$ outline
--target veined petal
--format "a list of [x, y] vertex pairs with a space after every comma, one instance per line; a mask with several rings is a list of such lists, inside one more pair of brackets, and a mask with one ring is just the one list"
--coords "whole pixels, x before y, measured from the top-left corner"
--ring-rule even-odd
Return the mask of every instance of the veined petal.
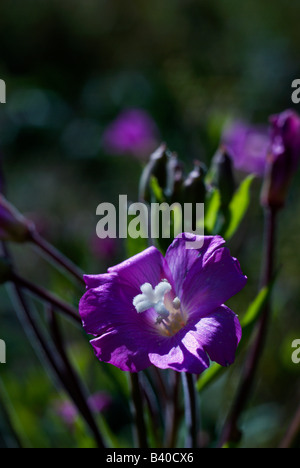
[[149, 283], [154, 288], [164, 277], [170, 281], [172, 280], [168, 267], [164, 258], [160, 251], [156, 247], [151, 247], [119, 264], [108, 269], [108, 272], [117, 274], [123, 283], [137, 289], [137, 294], [139, 293], [142, 285]]
[[[172, 242], [166, 253], [166, 259], [172, 275], [177, 296], [181, 296], [183, 283], [188, 273], [195, 262], [200, 266], [204, 266], [216, 249], [217, 249], [224, 245], [225, 241], [221, 236], [210, 236], [202, 237], [187, 233], [183, 233]], [[186, 249], [186, 242], [196, 242], [203, 242], [202, 248], [198, 249]]]
[[100, 361], [112, 364], [124, 371], [134, 372], [138, 372], [150, 366], [151, 364], [148, 357], [147, 340], [141, 339], [141, 335], [134, 329], [122, 326], [118, 330], [114, 329], [91, 341], [96, 356]]
[[187, 372], [195, 374], [201, 374], [209, 365], [209, 359], [203, 348], [199, 343], [192, 335], [186, 338], [186, 330], [178, 333], [172, 338], [166, 338], [160, 342], [155, 351], [149, 353], [149, 359], [154, 366], [163, 369], [172, 369], [179, 372]]
[[109, 327], [123, 323], [140, 323], [141, 327], [147, 325], [147, 318], [149, 314], [138, 314], [136, 309], [133, 304], [133, 300], [141, 291], [141, 286], [146, 283], [152, 284], [153, 289], [165, 276], [170, 276], [167, 265], [163, 256], [156, 248], [152, 247], [120, 264], [114, 267], [109, 269], [107, 274], [84, 277], [88, 290], [81, 300], [79, 306], [79, 310], [83, 323], [85, 329], [88, 333], [96, 335], [101, 333]]
[[241, 290], [246, 284], [247, 278], [242, 272], [239, 263], [235, 258], [231, 257], [229, 250], [223, 247], [214, 251], [204, 265], [199, 262], [195, 262], [187, 275], [182, 288], [182, 308], [188, 315], [190, 319], [197, 320], [209, 314], [222, 305]]
[[100, 274], [98, 275], [84, 275], [84, 277], [83, 277], [86, 284], [86, 288], [88, 289], [97, 288], [102, 285], [106, 283], [110, 279], [111, 275], [107, 274]]
[[[209, 357], [224, 366], [233, 362], [236, 348], [241, 337], [241, 331], [237, 316], [222, 304], [244, 287], [247, 278], [242, 274], [239, 264], [223, 246], [224, 241], [220, 236], [199, 238], [190, 234], [183, 234], [169, 247], [166, 261], [159, 251], [153, 247], [109, 270], [107, 274], [95, 276], [86, 276], [87, 291], [81, 300], [79, 308], [85, 330], [96, 337], [92, 342], [96, 356], [101, 361], [110, 363], [125, 371], [136, 372], [143, 370], [152, 364], [163, 369], [169, 368], [181, 372], [200, 374], [209, 366]], [[203, 248], [195, 250], [187, 249], [185, 243], [193, 240], [203, 240]]]
[[211, 360], [214, 361], [223, 366], [231, 365], [235, 359], [235, 355], [237, 347], [241, 339], [242, 331], [239, 321], [235, 313], [225, 306], [222, 306], [208, 316], [203, 318], [192, 327], [190, 332], [186, 335], [185, 340], [189, 334], [199, 343], [208, 354]]
[[117, 274], [113, 273], [106, 276], [106, 282], [97, 288], [89, 289], [81, 299], [79, 305], [79, 311], [85, 331], [90, 334], [97, 335], [101, 334], [110, 329], [119, 327], [119, 325], [126, 324], [129, 326], [139, 326], [142, 330], [147, 328], [149, 324], [148, 319], [152, 311], [142, 314], [138, 314], [136, 309], [133, 303], [133, 299], [138, 291], [129, 285], [123, 283]]

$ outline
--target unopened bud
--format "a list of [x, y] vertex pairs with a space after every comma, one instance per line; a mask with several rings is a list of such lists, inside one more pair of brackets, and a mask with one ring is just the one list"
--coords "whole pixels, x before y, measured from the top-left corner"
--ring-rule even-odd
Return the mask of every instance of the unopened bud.
[[183, 197], [185, 203], [194, 203], [192, 204], [200, 203], [204, 203], [205, 201], [207, 188], [206, 190], [205, 178], [207, 173], [207, 170], [203, 163], [198, 161], [194, 161], [194, 168], [189, 174], [184, 182], [184, 186]]
[[227, 208], [231, 201], [236, 188], [232, 159], [223, 147], [221, 147], [214, 156], [212, 166], [212, 182], [218, 189], [220, 193], [221, 201], [222, 208]]
[[183, 174], [183, 164], [177, 157], [176, 153], [169, 154], [169, 159], [167, 165], [167, 182], [165, 190], [165, 194], [171, 203], [177, 202], [181, 202], [182, 195], [182, 191], [184, 179]]
[[292, 178], [298, 167], [300, 159], [300, 118], [297, 113], [291, 110], [287, 110], [281, 114], [271, 117], [271, 143], [267, 158], [266, 172], [261, 197], [261, 202], [263, 206], [275, 209], [279, 209], [284, 206]]
[[163, 144], [151, 155], [148, 163], [145, 167], [141, 176], [139, 187], [139, 199], [149, 202], [151, 201], [151, 197], [150, 186], [151, 177], [155, 176], [157, 180], [160, 187], [165, 188], [167, 181], [167, 163], [168, 161], [167, 148], [165, 144]]

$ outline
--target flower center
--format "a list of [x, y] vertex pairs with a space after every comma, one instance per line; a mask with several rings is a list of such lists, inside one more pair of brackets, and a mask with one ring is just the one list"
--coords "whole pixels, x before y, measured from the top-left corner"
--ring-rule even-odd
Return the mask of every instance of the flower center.
[[167, 336], [175, 335], [178, 331], [186, 325], [187, 319], [182, 312], [180, 299], [173, 294], [171, 284], [164, 278], [154, 289], [150, 283], [144, 283], [141, 287], [141, 294], [134, 297], [133, 304], [139, 314], [153, 308], [157, 315], [155, 323], [161, 333]]

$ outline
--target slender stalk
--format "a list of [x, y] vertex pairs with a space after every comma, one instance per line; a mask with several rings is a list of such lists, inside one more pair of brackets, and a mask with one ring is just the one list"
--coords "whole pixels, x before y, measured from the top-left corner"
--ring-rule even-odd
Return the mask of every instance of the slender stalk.
[[161, 416], [157, 402], [156, 396], [150, 383], [148, 377], [142, 379], [140, 383], [141, 387], [142, 395], [148, 408], [150, 419], [151, 431], [153, 439], [155, 443], [156, 448], [160, 448], [162, 445], [162, 441], [160, 433]]
[[167, 403], [166, 412], [166, 420], [165, 443], [166, 448], [174, 448], [176, 444], [178, 430], [180, 421], [181, 413], [181, 409], [179, 405], [180, 377], [180, 373], [174, 371], [171, 376], [175, 378], [172, 386], [173, 390], [171, 397]]
[[161, 370], [158, 368], [154, 366], [152, 366], [153, 374], [156, 381], [156, 384], [159, 392], [164, 403], [166, 404], [168, 400], [168, 393], [167, 391], [165, 382], [161, 374]]
[[8, 428], [9, 432], [9, 436], [6, 434], [0, 434], [7, 448], [24, 448], [23, 443], [18, 433], [18, 431], [12, 418], [10, 412], [9, 408], [6, 407], [9, 405], [4, 395], [3, 399], [2, 384], [0, 388], [1, 389], [0, 396], [0, 411], [2, 423]]
[[[55, 353], [37, 322], [33, 315], [24, 295], [22, 286], [22, 282], [16, 281], [12, 281], [12, 290], [13, 298], [17, 300], [19, 306], [17, 310], [19, 318], [25, 329], [30, 340], [38, 352], [38, 355], [43, 357], [45, 364], [53, 376], [54, 380], [64, 388], [82, 415], [94, 436], [97, 444], [100, 449], [105, 447], [100, 433], [84, 397], [77, 379], [67, 358], [57, 324], [54, 319], [52, 322], [52, 330], [57, 348], [59, 353]], [[2, 243], [7, 260], [11, 258], [9, 251], [6, 245]], [[13, 278], [19, 278], [17, 274], [13, 271]]]
[[[244, 369], [240, 386], [238, 390], [237, 395], [230, 413], [227, 419], [221, 436], [220, 443], [221, 448], [228, 443], [237, 443], [241, 436], [238, 426], [240, 416], [246, 404], [252, 389], [253, 384], [256, 373], [264, 347], [271, 309], [270, 305], [270, 301], [268, 301], [261, 315], [258, 325], [254, 342], [247, 359]], [[274, 269], [275, 245], [277, 210], [273, 209], [266, 209], [265, 214], [265, 252], [263, 272], [262, 271], [261, 287], [268, 286], [273, 279]]]
[[85, 285], [83, 278], [83, 273], [78, 267], [59, 251], [38, 234], [38, 233], [34, 231], [31, 235], [31, 242], [44, 252], [44, 253], [56, 263], [71, 274], [80, 284]]
[[63, 364], [63, 375], [64, 379], [67, 383], [66, 387], [74, 402], [79, 411], [85, 420], [94, 436], [96, 442], [99, 448], [104, 448], [104, 444], [97, 425], [91, 410], [87, 402], [87, 398], [83, 389], [80, 381], [69, 359], [66, 351], [56, 315], [51, 308], [48, 315], [51, 334]]
[[187, 431], [186, 438], [186, 448], [197, 448], [197, 425], [196, 396], [194, 379], [192, 374], [186, 373], [182, 373], [183, 388], [184, 392], [185, 409], [186, 427]]
[[148, 444], [146, 431], [146, 427], [144, 419], [143, 403], [141, 390], [139, 381], [139, 377], [138, 373], [130, 373], [131, 386], [132, 396], [133, 412], [135, 424], [135, 435], [137, 444], [139, 448], [148, 448]]
[[300, 433], [300, 405], [299, 405], [294, 417], [286, 433], [279, 446], [279, 448], [291, 448], [291, 447], [294, 442], [296, 438]]
[[42, 300], [47, 302], [64, 313], [67, 316], [71, 318], [77, 322], [77, 323], [81, 324], [81, 320], [76, 309], [71, 306], [67, 303], [62, 300], [45, 289], [32, 283], [26, 279], [20, 276], [15, 272], [12, 273], [11, 281], [19, 287], [25, 289], [29, 291]]
[[74, 380], [64, 366], [62, 362], [55, 357], [43, 334], [34, 319], [24, 297], [21, 289], [18, 285], [14, 284], [14, 291], [24, 315], [29, 329], [30, 336], [34, 336], [35, 340], [42, 352], [51, 371], [58, 383], [59, 383], [63, 386], [82, 415], [90, 428], [95, 438], [97, 444], [100, 449], [105, 447], [98, 429], [91, 415], [88, 407], [83, 398], [79, 398], [78, 392], [78, 388], [76, 388]]

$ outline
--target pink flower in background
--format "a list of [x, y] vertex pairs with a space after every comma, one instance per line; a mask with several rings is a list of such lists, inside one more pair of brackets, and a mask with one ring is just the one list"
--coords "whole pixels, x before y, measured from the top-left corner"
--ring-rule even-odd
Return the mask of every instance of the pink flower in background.
[[101, 239], [94, 235], [91, 240], [91, 248], [93, 255], [98, 258], [97, 259], [105, 261], [110, 260], [116, 256], [118, 249], [118, 240], [114, 238], [110, 238], [108, 237], [104, 239]]
[[290, 184], [295, 173], [299, 166], [300, 160], [300, 116], [294, 111], [289, 109], [281, 113], [270, 117], [271, 128], [270, 147], [267, 155], [266, 166], [266, 174], [261, 199], [263, 206], [267, 206], [275, 208], [281, 208], [284, 206]]
[[55, 404], [55, 410], [56, 414], [60, 417], [65, 424], [69, 426], [73, 426], [75, 422], [78, 413], [76, 407], [69, 401], [63, 401], [65, 402], [60, 402]]
[[249, 173], [253, 173], [261, 177], [264, 175], [266, 166], [266, 158], [270, 143], [270, 138], [268, 126], [253, 125], [240, 121], [236, 121], [225, 129], [222, 139], [222, 143], [231, 156], [236, 169]]
[[299, 165], [300, 161], [300, 115], [292, 109], [288, 109], [278, 114], [270, 116], [269, 121], [269, 127], [257, 126], [246, 124], [242, 122], [236, 122], [225, 130], [221, 141], [232, 158], [235, 168], [247, 172], [253, 173], [260, 177], [264, 177], [264, 182], [261, 200], [263, 205], [276, 208], [280, 208], [284, 205], [291, 180]]
[[103, 135], [103, 143], [105, 151], [110, 154], [119, 155], [125, 154], [132, 155], [139, 158], [145, 158], [157, 147], [158, 141], [158, 130], [154, 121], [148, 113], [141, 109], [126, 109], [120, 113], [118, 117], [107, 127]]
[[[63, 420], [65, 424], [71, 427], [73, 426], [75, 422], [78, 415], [78, 410], [71, 401], [67, 400], [62, 402], [56, 402], [55, 406], [55, 410], [58, 416]], [[88, 404], [91, 409], [95, 414], [100, 413], [108, 409], [112, 402], [111, 397], [107, 393], [103, 392], [99, 392], [92, 395], [88, 398]]]

